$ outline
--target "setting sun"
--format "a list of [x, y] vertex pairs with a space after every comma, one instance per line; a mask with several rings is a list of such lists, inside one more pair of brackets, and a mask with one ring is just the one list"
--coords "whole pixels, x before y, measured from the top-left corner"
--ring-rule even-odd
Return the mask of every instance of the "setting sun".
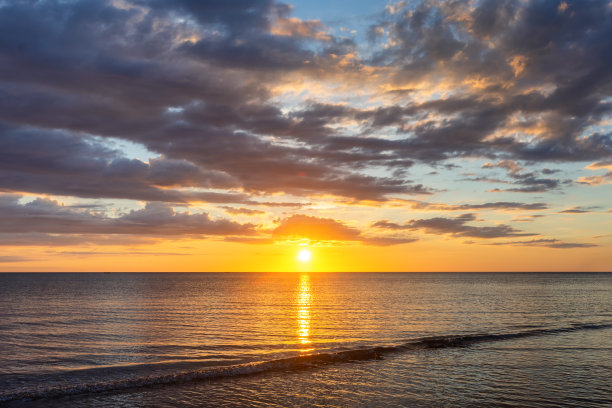
[[299, 251], [297, 256], [298, 260], [302, 262], [309, 262], [312, 256], [311, 251], [307, 249], [303, 249]]

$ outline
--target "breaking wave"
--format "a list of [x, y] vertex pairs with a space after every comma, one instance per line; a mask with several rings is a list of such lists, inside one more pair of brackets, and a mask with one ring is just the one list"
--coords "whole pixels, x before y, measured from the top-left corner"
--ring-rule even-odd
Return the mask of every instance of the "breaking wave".
[[338, 363], [343, 363], [381, 359], [386, 355], [396, 353], [427, 349], [437, 349], [455, 347], [466, 347], [476, 343], [500, 341], [527, 337], [558, 334], [586, 330], [606, 329], [612, 328], [611, 324], [577, 324], [569, 327], [536, 329], [509, 333], [487, 334], [452, 335], [421, 338], [408, 341], [401, 344], [372, 347], [321, 353], [278, 359], [172, 373], [96, 382], [56, 386], [29, 391], [7, 392], [0, 391], [0, 404], [17, 400], [30, 400], [54, 398], [76, 395], [133, 389], [157, 385], [170, 384], [244, 376], [276, 371], [298, 370]]

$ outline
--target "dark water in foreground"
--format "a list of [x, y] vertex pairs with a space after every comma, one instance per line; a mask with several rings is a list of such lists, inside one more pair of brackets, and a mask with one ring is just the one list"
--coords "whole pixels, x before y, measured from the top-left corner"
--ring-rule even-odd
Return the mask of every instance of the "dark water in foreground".
[[130, 274], [0, 274], [0, 404], [11, 406], [363, 406], [561, 406], [594, 407], [612, 406], [612, 274]]

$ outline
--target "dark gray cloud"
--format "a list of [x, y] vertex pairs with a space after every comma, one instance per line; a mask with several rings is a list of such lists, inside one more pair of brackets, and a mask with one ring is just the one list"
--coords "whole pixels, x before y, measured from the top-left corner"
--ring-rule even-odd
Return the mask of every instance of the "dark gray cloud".
[[[410, 220], [403, 224], [400, 224], [384, 220], [373, 223], [371, 227], [382, 229], [397, 231], [409, 231], [422, 230], [426, 233], [439, 235], [448, 234], [458, 237], [466, 237], [483, 239], [504, 238], [536, 236], [540, 234], [526, 233], [504, 224], [500, 224], [495, 226], [477, 226], [465, 225], [469, 222], [478, 221], [474, 214], [465, 214], [460, 216], [452, 218], [434, 217], [436, 218]], [[531, 246], [540, 247], [564, 249], [597, 247], [598, 245], [590, 243], [584, 243], [566, 242], [552, 238], [540, 238], [536, 239], [517, 241], [502, 241], [486, 242], [487, 245]]]
[[482, 167], [486, 169], [497, 168], [501, 168], [506, 170], [511, 184], [522, 186], [522, 187], [503, 189], [497, 189], [491, 190], [497, 192], [502, 191], [531, 193], [544, 192], [558, 188], [562, 183], [560, 180], [548, 178], [542, 178], [537, 176], [536, 172], [528, 172], [517, 162], [510, 160], [501, 160], [495, 163], [485, 163]]
[[377, 228], [391, 230], [410, 230], [408, 231], [423, 230], [429, 234], [449, 234], [459, 237], [468, 237], [488, 239], [491, 238], [514, 237], [523, 236], [532, 236], [538, 234], [526, 233], [522, 232], [504, 224], [500, 224], [495, 226], [476, 226], [466, 225], [467, 223], [477, 221], [475, 214], [464, 214], [460, 216], [452, 218], [437, 217], [426, 219], [415, 219], [408, 221], [404, 224], [399, 224], [385, 220], [378, 221], [372, 224], [372, 227]]
[[[567, 1], [568, 7], [560, 12], [558, 1], [495, 1], [477, 1], [472, 9], [468, 1], [438, 2], [409, 2], [398, 12], [387, 16], [375, 25], [386, 28], [392, 41], [390, 46], [376, 53], [372, 63], [382, 66], [397, 68], [397, 83], [417, 83], [422, 80], [453, 82], [458, 87], [467, 79], [481, 80], [484, 84], [475, 92], [466, 91], [461, 95], [432, 101], [428, 108], [454, 117], [428, 121], [410, 129], [414, 136], [410, 143], [422, 154], [429, 153], [432, 158], [465, 155], [495, 156], [526, 160], [578, 161], [609, 157], [612, 152], [612, 140], [609, 133], [592, 132], [587, 128], [610, 113], [612, 106], [608, 99], [612, 91], [610, 53], [606, 51], [612, 46], [612, 11], [607, 0], [587, 2]], [[541, 136], [526, 142], [511, 136], [537, 124]], [[399, 123], [405, 115], [397, 111], [395, 117], [384, 124]], [[435, 142], [438, 149], [426, 149]], [[493, 134], [506, 128], [506, 134]]]
[[[428, 195], [428, 190], [419, 185], [411, 185], [401, 180], [352, 174], [309, 163], [300, 164], [300, 155], [291, 158], [284, 150], [268, 146], [270, 152], [275, 153], [269, 160], [261, 156], [267, 155], [265, 146], [254, 137], [237, 136], [235, 142], [253, 143], [261, 153], [256, 155], [248, 146], [241, 147], [230, 140], [217, 143], [209, 141], [199, 151], [194, 141], [195, 154], [189, 153], [187, 143], [184, 152], [175, 159], [165, 158], [152, 159], [146, 163], [136, 159], [127, 159], [118, 151], [112, 150], [93, 139], [69, 133], [12, 126], [0, 123], [0, 187], [5, 190], [96, 198], [119, 198], [180, 203], [199, 201], [218, 203], [258, 203], [243, 193], [223, 193], [207, 191], [186, 191], [179, 188], [245, 188], [249, 191], [283, 191], [296, 194], [327, 192], [359, 199], [384, 199], [385, 194], [409, 192]], [[218, 169], [205, 170], [184, 157], [207, 162], [219, 162]], [[294, 204], [261, 202], [265, 205], [290, 205]], [[243, 177], [247, 182], [241, 184], [236, 177]], [[218, 170], [222, 167], [234, 175]], [[273, 159], [280, 156], [286, 156], [285, 160]]]
[[[252, 194], [334, 195], [354, 200], [384, 200], [406, 194], [429, 194], [435, 191], [424, 182], [405, 179], [406, 171], [416, 163], [442, 164], [445, 159], [465, 157], [514, 162], [608, 160], [612, 155], [612, 138], [606, 130], [592, 127], [611, 114], [612, 12], [607, 1], [572, 2], [561, 12], [556, 2], [479, 1], [472, 8], [467, 1], [410, 3], [396, 14], [385, 14], [375, 26], [383, 28], [393, 41], [381, 48], [379, 38], [372, 43], [371, 58], [360, 57], [355, 42], [328, 34], [320, 23], [291, 19], [290, 7], [271, 1], [126, 1], [121, 8], [104, 0], [1, 2], [0, 11], [0, 189], [93, 198], [116, 198], [179, 203], [194, 201], [253, 204]], [[273, 98], [272, 88], [288, 78], [350, 78], [374, 86], [378, 69], [398, 88], [398, 103], [367, 109], [315, 101], [289, 112]], [[503, 191], [542, 192], [563, 188], [565, 182], [526, 170], [505, 175], [514, 186]], [[160, 156], [148, 162], [127, 158], [91, 136], [134, 141]], [[448, 82], [450, 92], [417, 101], [411, 98], [421, 80]], [[480, 78], [484, 83], [478, 90], [462, 82]], [[346, 121], [355, 121], [358, 129], [343, 127]], [[394, 138], [380, 135], [395, 128]]]
[[99, 213], [86, 210], [78, 210], [60, 205], [55, 201], [39, 198], [24, 204], [19, 203], [19, 195], [0, 195], [0, 233], [11, 233], [24, 234], [31, 233], [54, 234], [115, 234], [134, 235], [171, 236], [192, 235], [196, 236], [219, 235], [253, 235], [257, 232], [252, 224], [241, 224], [224, 219], [214, 220], [204, 213], [200, 214], [179, 213], [174, 211], [169, 205], [161, 203], [148, 203], [143, 209], [131, 211], [121, 216], [114, 218]]
[[97, 198], [121, 198], [153, 201], [186, 202], [193, 200], [216, 202], [244, 202], [249, 200], [245, 194], [227, 194], [211, 192], [192, 193], [176, 190], [171, 187], [232, 187], [236, 185], [229, 176], [217, 171], [206, 171], [185, 160], [157, 158], [146, 163], [136, 159], [127, 159], [117, 151], [110, 149], [94, 139], [57, 131], [44, 130], [7, 125], [0, 122], [0, 188], [6, 190]]
[[[140, 2], [143, 7], [116, 8], [105, 1], [50, 2], [3, 4], [0, 8], [0, 57], [4, 82], [0, 83], [0, 118], [23, 143], [29, 143], [32, 151], [20, 151], [25, 159], [36, 163], [47, 176], [44, 180], [34, 180], [19, 169], [7, 174], [0, 186], [18, 191], [14, 184], [22, 184], [22, 191], [44, 192], [92, 197], [85, 184], [77, 181], [67, 182], [53, 172], [55, 163], [42, 160], [35, 156], [54, 143], [49, 142], [39, 148], [35, 139], [62, 128], [66, 138], [76, 139], [88, 134], [126, 139], [143, 144], [152, 151], [165, 155], [175, 168], [156, 172], [158, 176], [173, 174], [169, 180], [145, 180], [140, 189], [101, 176], [111, 197], [169, 201], [182, 201], [174, 193], [151, 188], [150, 184], [190, 180], [189, 184], [204, 188], [238, 187], [250, 192], [308, 194], [326, 193], [361, 199], [384, 199], [384, 195], [398, 193], [426, 193], [427, 189], [398, 180], [357, 174], [353, 169], [374, 162], [386, 162], [386, 155], [335, 152], [319, 147], [291, 147], [261, 140], [266, 135], [315, 136], [328, 132], [326, 125], [308, 118], [296, 119], [281, 113], [280, 108], [266, 103], [269, 69], [279, 69], [294, 58], [315, 57], [310, 47], [297, 37], [272, 35], [273, 21], [288, 17], [289, 8], [270, 2], [250, 2], [244, 6], [194, 2]], [[70, 153], [82, 153], [82, 162], [110, 160], [110, 153], [77, 146], [78, 152], [65, 151], [65, 161], [80, 157]], [[317, 58], [325, 61], [327, 53], [350, 52], [351, 46], [327, 37], [318, 41], [326, 47]], [[143, 177], [143, 163], [113, 163], [135, 178]], [[55, 185], [74, 187], [71, 191], [59, 192]], [[194, 43], [180, 39], [189, 36], [202, 38]], [[92, 183], [90, 190], [102, 190]]]

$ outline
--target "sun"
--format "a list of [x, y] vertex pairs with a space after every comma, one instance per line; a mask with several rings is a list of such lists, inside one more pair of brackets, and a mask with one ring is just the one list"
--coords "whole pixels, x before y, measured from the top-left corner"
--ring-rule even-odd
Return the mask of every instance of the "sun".
[[307, 249], [303, 249], [299, 251], [297, 256], [298, 260], [302, 262], [309, 262], [312, 256], [311, 251]]

